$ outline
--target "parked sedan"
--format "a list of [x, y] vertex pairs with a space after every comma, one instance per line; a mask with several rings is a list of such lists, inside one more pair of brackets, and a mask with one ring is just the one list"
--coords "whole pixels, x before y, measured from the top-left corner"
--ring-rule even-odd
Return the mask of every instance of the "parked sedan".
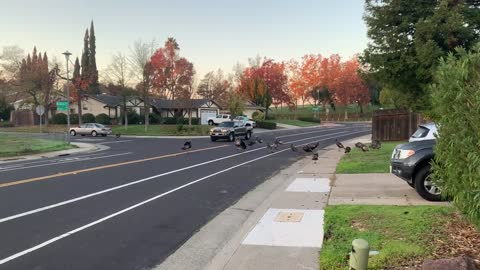
[[79, 127], [70, 128], [70, 132], [69, 130], [71, 136], [75, 136], [78, 134], [83, 136], [87, 135], [91, 135], [95, 137], [99, 135], [104, 136], [104, 137], [110, 134], [112, 134], [112, 132], [111, 128], [109, 128], [101, 124], [95, 123], [88, 123], [77, 126]]

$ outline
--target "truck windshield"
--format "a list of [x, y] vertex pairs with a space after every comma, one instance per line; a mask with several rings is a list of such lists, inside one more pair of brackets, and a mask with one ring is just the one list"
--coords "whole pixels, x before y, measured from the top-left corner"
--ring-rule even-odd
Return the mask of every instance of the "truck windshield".
[[228, 121], [230, 122], [224, 122], [219, 125], [219, 127], [232, 127], [234, 126], [234, 122]]

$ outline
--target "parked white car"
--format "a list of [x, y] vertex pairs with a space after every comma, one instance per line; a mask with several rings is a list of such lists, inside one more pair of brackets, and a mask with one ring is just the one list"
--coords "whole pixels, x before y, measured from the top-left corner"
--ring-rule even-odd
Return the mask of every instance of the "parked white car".
[[219, 114], [215, 117], [209, 117], [207, 122], [208, 122], [209, 125], [218, 125], [224, 122], [228, 121], [232, 121], [231, 116], [232, 115], [226, 114]]
[[112, 134], [112, 129], [101, 124], [97, 123], [86, 123], [76, 127], [72, 127], [69, 132], [71, 136], [75, 136], [78, 134], [82, 136], [89, 135], [95, 137], [99, 135], [104, 136], [104, 137], [110, 134]]
[[252, 120], [245, 116], [238, 116], [233, 120], [242, 121], [247, 127], [249, 126], [253, 128], [254, 127], [256, 127], [256, 122]]

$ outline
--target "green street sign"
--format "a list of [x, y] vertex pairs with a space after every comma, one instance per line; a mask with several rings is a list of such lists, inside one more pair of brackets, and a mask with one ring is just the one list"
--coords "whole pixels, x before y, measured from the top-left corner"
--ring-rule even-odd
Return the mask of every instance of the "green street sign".
[[68, 102], [66, 101], [57, 101], [56, 103], [57, 111], [68, 111]]
[[312, 107], [312, 111], [320, 111], [320, 107]]

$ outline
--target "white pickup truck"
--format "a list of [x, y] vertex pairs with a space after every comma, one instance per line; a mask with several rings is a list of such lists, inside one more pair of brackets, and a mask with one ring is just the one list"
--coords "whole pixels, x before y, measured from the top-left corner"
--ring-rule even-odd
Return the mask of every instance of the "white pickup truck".
[[219, 114], [215, 117], [209, 117], [207, 121], [209, 125], [217, 125], [227, 121], [232, 121], [231, 116], [228, 114]]

